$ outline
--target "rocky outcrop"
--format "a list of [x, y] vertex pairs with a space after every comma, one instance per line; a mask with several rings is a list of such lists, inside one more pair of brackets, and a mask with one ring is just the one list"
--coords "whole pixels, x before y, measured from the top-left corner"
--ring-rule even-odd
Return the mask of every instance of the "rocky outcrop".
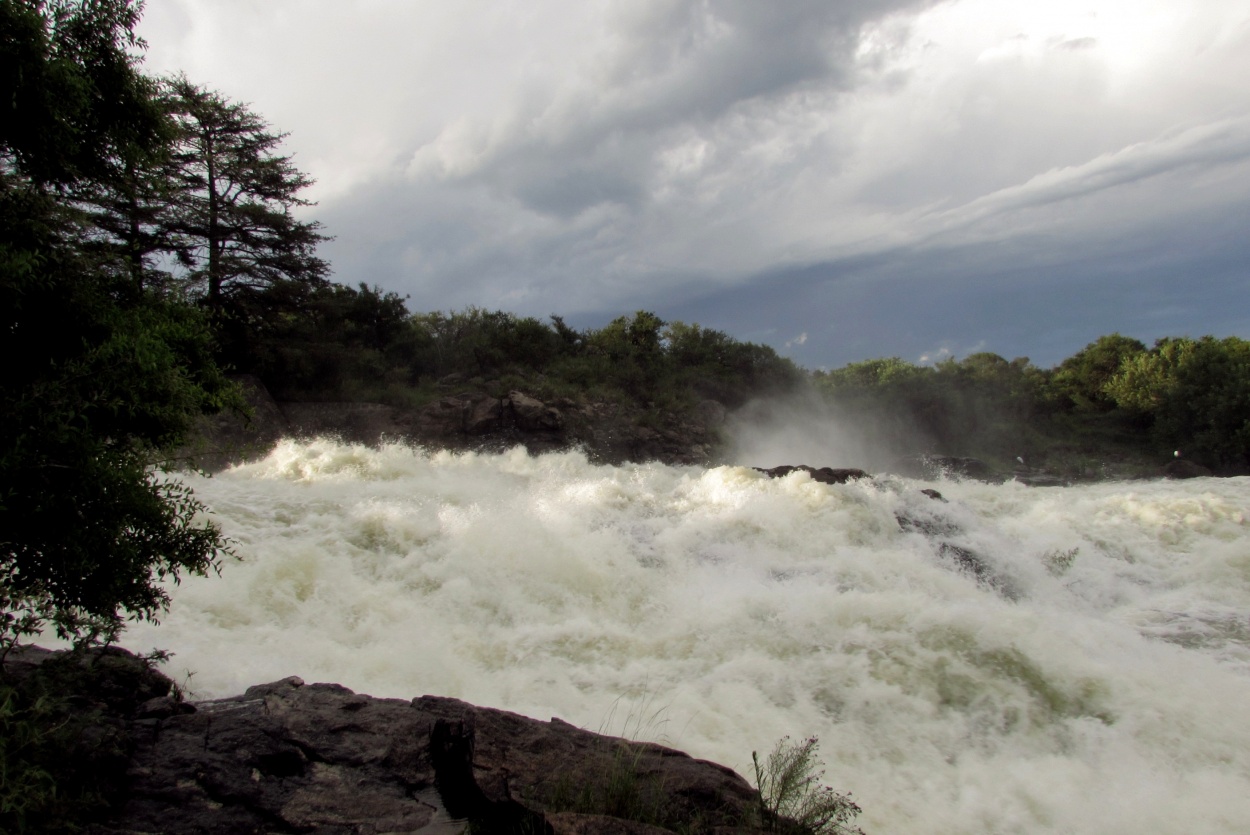
[[1177, 458], [1168, 462], [1163, 469], [1164, 477], [1171, 479], [1186, 479], [1202, 477], [1209, 477], [1214, 475], [1212, 470], [1202, 465], [1187, 459]]
[[252, 375], [241, 375], [233, 378], [240, 387], [249, 415], [242, 416], [230, 411], [203, 417], [198, 421], [191, 442], [177, 452], [178, 457], [204, 469], [216, 470], [235, 462], [263, 455], [280, 439], [290, 434], [291, 430], [289, 418], [270, 394], [260, 379]]
[[[171, 682], [139, 659], [117, 650], [71, 662], [83, 672], [69, 697], [90, 700], [127, 728], [127, 754], [112, 792], [110, 808], [85, 829], [98, 835], [146, 832], [198, 833], [448, 833], [464, 831], [549, 833], [756, 832], [756, 792], [734, 771], [666, 747], [594, 734], [557, 719], [546, 722], [431, 695], [408, 700], [370, 698], [335, 684], [310, 684], [292, 678], [254, 687], [237, 697], [186, 704], [171, 695]], [[55, 654], [33, 649], [15, 651], [5, 665], [6, 675], [28, 678]], [[101, 684], [91, 677], [95, 666], [106, 671]]]
[[498, 449], [520, 445], [535, 453], [571, 448], [583, 448], [592, 459], [607, 463], [655, 460], [673, 464], [708, 464], [719, 440], [718, 428], [725, 420], [725, 408], [714, 401], [704, 401], [687, 413], [644, 408], [640, 405], [560, 398], [544, 401], [527, 392], [513, 390], [501, 398], [475, 389], [449, 393], [423, 406], [409, 409], [373, 403], [328, 402], [310, 403], [275, 402], [257, 378], [242, 378], [252, 418], [224, 414], [201, 422], [199, 442], [185, 453], [198, 465], [210, 470], [266, 452], [281, 437], [337, 436], [349, 442], [375, 444], [391, 439], [445, 450]]
[[837, 469], [828, 467], [816, 468], [806, 465], [783, 465], [770, 468], [753, 468], [764, 473], [771, 478], [780, 478], [797, 471], [807, 472], [812, 479], [818, 482], [830, 484], [842, 484], [852, 480], [871, 477], [868, 473], [860, 469], [850, 468]]

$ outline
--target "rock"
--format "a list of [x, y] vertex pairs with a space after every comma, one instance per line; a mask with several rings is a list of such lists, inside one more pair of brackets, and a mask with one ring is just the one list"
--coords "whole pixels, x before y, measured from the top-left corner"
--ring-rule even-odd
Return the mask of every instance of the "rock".
[[[533, 812], [592, 811], [563, 808], [571, 804], [601, 806], [596, 813], [670, 827], [698, 818], [710, 826], [736, 826], [750, 821], [756, 792], [734, 771], [660, 745], [625, 741], [582, 730], [558, 719], [543, 723], [508, 712], [475, 708], [457, 700], [428, 696], [413, 700], [413, 707], [436, 719], [432, 732], [433, 759], [449, 811], [456, 812], [447, 793], [450, 786], [460, 798], [475, 797], [501, 812], [515, 803]], [[622, 795], [618, 786], [632, 784], [632, 790]]]
[[193, 439], [177, 453], [178, 457], [206, 470], [221, 469], [231, 464], [266, 454], [281, 438], [292, 434], [290, 421], [258, 377], [251, 375], [239, 375], [231, 378], [241, 389], [244, 401], [251, 413], [248, 417], [230, 411], [202, 417], [196, 421]]
[[862, 470], [853, 468], [836, 469], [827, 467], [815, 468], [805, 465], [792, 466], [783, 465], [771, 468], [753, 468], [764, 473], [771, 478], [780, 478], [797, 471], [802, 471], [807, 473], [816, 481], [829, 484], [842, 484], [852, 480], [863, 478], [870, 478], [869, 474]]
[[474, 400], [470, 400], [464, 414], [464, 431], [471, 435], [480, 435], [500, 430], [503, 424], [503, 402], [497, 398], [487, 397], [481, 397]]
[[[734, 771], [657, 744], [632, 742], [588, 732], [557, 719], [545, 722], [448, 698], [424, 696], [412, 700], [374, 699], [335, 684], [305, 684], [295, 677], [252, 687], [240, 696], [185, 705], [169, 695], [170, 681], [142, 661], [120, 650], [108, 650], [93, 662], [113, 691], [123, 680], [134, 692], [102, 702], [117, 714], [104, 719], [127, 728], [127, 761], [113, 767], [120, 782], [111, 795], [111, 810], [93, 819], [84, 832], [100, 835], [143, 832], [208, 833], [310, 832], [359, 834], [478, 831], [496, 832], [653, 834], [686, 829], [698, 820], [706, 831], [756, 832], [757, 793]], [[80, 665], [47, 651], [15, 650], [5, 662], [6, 673], [28, 675], [49, 665]]]
[[1018, 473], [1013, 476], [1015, 480], [1028, 486], [1037, 487], [1070, 486], [1071, 480], [1054, 474], [1035, 471], [1027, 473]]
[[598, 815], [563, 812], [548, 816], [547, 821], [551, 827], [552, 835], [661, 835], [670, 831], [650, 824]]
[[527, 431], [556, 431], [562, 428], [563, 420], [559, 410], [521, 392], [512, 390], [509, 395], [508, 402], [513, 421], [518, 428]]
[[[963, 538], [963, 532], [958, 524], [930, 506], [930, 508], [916, 508], [896, 514], [895, 518], [902, 530], [921, 534], [929, 540], [940, 560], [974, 579], [978, 584], [990, 588], [1009, 599], [1016, 599], [1019, 595], [1016, 585], [1007, 577], [996, 571], [991, 562], [967, 546], [954, 541]], [[919, 492], [931, 499], [945, 504], [950, 503], [937, 490], [926, 489]]]
[[464, 414], [469, 404], [457, 397], [445, 397], [420, 409], [411, 422], [413, 432], [420, 438], [440, 438], [457, 435], [463, 432], [465, 419]]
[[1186, 479], [1202, 477], [1209, 477], [1214, 475], [1213, 471], [1206, 467], [1190, 460], [1182, 458], [1178, 458], [1168, 462], [1163, 471], [1166, 478], [1175, 479]]

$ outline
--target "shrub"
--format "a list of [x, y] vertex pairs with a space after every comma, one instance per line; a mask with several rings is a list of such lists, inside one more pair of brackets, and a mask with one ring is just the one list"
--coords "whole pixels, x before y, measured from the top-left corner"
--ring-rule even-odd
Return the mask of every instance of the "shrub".
[[764, 825], [774, 832], [808, 835], [864, 834], [850, 823], [862, 811], [849, 797], [819, 783], [824, 773], [820, 768], [824, 764], [816, 757], [817, 737], [811, 737], [799, 742], [792, 742], [788, 736], [779, 741], [763, 765], [756, 751], [752, 753], [757, 787], [760, 793], [760, 810]]

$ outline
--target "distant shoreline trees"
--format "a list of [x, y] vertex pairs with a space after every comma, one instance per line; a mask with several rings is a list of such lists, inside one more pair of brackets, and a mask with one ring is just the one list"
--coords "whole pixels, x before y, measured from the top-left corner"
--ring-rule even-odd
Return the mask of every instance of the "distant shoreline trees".
[[1034, 367], [1025, 357], [1009, 361], [993, 354], [974, 354], [959, 361], [952, 359], [930, 366], [914, 366], [898, 358], [871, 360], [812, 375], [815, 383], [836, 404], [849, 412], [871, 412], [894, 421], [897, 436], [923, 437], [947, 454], [989, 454], [1010, 460], [1018, 454], [1057, 446], [1132, 449], [1162, 458], [1178, 450], [1186, 458], [1224, 473], [1250, 472], [1250, 342], [1236, 337], [1164, 338], [1149, 349], [1139, 341], [1116, 333], [1101, 337], [1050, 371]]

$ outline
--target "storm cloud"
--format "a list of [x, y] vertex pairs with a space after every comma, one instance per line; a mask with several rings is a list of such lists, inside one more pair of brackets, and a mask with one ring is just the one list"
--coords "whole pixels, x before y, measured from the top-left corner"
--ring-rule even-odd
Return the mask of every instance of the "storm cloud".
[[1250, 214], [1250, 14], [1250, 0], [1031, 3], [995, 0], [824, 2], [820, 0], [637, 0], [435, 3], [205, 0], [153, 2], [142, 25], [151, 71], [177, 71], [254, 107], [284, 132], [298, 165], [317, 179], [315, 215], [336, 238], [323, 249], [339, 281], [372, 283], [408, 295], [414, 310], [453, 309], [471, 304], [542, 316], [555, 312], [587, 326], [641, 308], [764, 341], [813, 368], [895, 353], [911, 360], [983, 349], [1053, 363], [1102, 333], [1118, 329], [1144, 339], [1183, 332], [1250, 335], [1244, 295], [1250, 284], [1245, 231]]

